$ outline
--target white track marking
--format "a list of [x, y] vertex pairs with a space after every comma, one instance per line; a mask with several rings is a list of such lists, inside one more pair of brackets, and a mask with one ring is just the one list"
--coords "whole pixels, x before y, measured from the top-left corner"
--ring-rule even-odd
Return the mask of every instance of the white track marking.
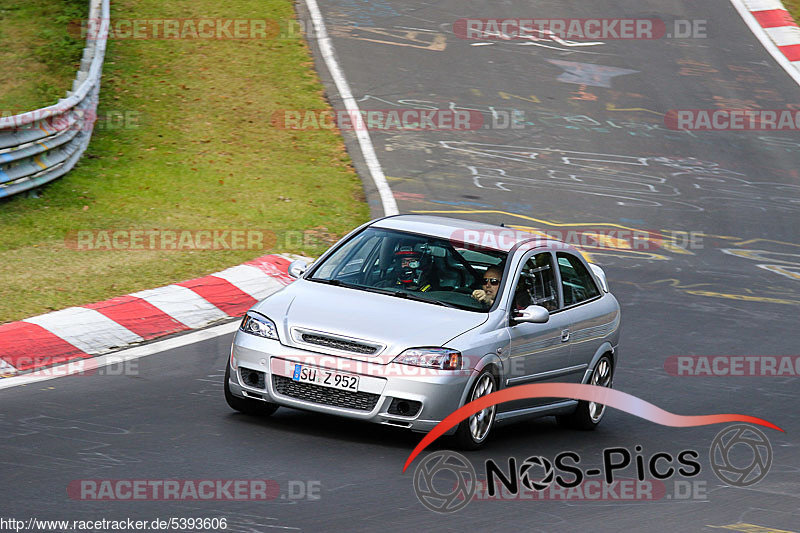
[[[360, 110], [353, 96], [346, 78], [335, 57], [335, 53], [320, 10], [315, 0], [305, 0], [308, 9], [313, 23], [320, 51], [346, 108], [351, 116], [360, 116]], [[364, 158], [380, 197], [385, 215], [394, 215], [399, 213], [398, 207], [375, 152], [370, 136], [363, 124], [354, 128]]]
[[204, 327], [217, 320], [228, 318], [228, 315], [190, 289], [176, 285], [170, 285], [165, 287], [142, 291], [130, 295], [146, 301], [174, 319], [184, 324], [192, 329]]
[[749, 11], [758, 11], [780, 9], [785, 9], [785, 8], [780, 0], [744, 0], [744, 3]]
[[239, 265], [214, 274], [213, 276], [228, 281], [239, 289], [257, 300], [261, 300], [285, 286], [284, 284], [256, 267], [247, 265]]
[[0, 358], [0, 375], [5, 374], [14, 374], [17, 372], [16, 368], [4, 360]]
[[75, 361], [70, 362], [54, 367], [0, 380], [0, 390], [10, 388], [37, 383], [83, 372], [88, 369], [96, 369], [111, 365], [118, 365], [125, 362], [172, 350], [189, 345], [232, 333], [238, 329], [239, 320], [232, 322], [152, 343], [89, 359], [81, 360], [82, 365]]
[[783, 46], [794, 45], [800, 43], [800, 27], [794, 26], [780, 26], [782, 27], [764, 28], [764, 30], [777, 47]]
[[748, 2], [751, 8], [748, 8], [743, 0], [730, 0], [733, 5], [749, 28], [764, 47], [797, 84], [800, 85], [800, 71], [784, 55], [771, 39], [749, 10], [751, 9], [755, 11], [763, 9], [784, 9], [782, 4], [778, 7], [771, 7], [775, 5], [770, 2], [763, 2], [768, 7], [763, 8], [754, 6], [757, 4], [760, 6], [762, 2]]
[[26, 319], [23, 321], [35, 324], [66, 341], [87, 354], [96, 354], [106, 352], [114, 348], [122, 347], [143, 341], [143, 338], [95, 310], [78, 307], [74, 307]]

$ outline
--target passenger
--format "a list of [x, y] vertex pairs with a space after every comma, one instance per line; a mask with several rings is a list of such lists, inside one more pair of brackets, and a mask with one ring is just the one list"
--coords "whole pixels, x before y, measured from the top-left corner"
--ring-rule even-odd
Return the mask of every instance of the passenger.
[[502, 279], [502, 269], [498, 266], [493, 266], [488, 268], [484, 274], [482, 283], [483, 289], [478, 289], [472, 292], [472, 297], [483, 305], [484, 307], [489, 308], [493, 305], [495, 299]]

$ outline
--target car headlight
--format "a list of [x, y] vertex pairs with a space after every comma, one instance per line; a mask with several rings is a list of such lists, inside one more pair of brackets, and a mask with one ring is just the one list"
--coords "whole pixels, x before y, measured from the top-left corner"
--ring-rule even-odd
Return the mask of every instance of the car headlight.
[[461, 369], [462, 363], [462, 355], [458, 351], [446, 348], [412, 348], [405, 351], [393, 360], [393, 362], [414, 366], [447, 370], [456, 370]]
[[273, 321], [261, 315], [248, 313], [244, 316], [239, 328], [243, 332], [262, 337], [275, 340], [279, 340], [277, 329]]

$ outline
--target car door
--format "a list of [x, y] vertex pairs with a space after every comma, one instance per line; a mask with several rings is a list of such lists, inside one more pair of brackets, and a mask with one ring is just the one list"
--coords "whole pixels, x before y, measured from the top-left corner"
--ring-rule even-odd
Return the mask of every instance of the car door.
[[572, 322], [571, 339], [571, 361], [573, 367], [581, 367], [584, 371], [603, 342], [617, 319], [616, 306], [608, 299], [603, 299], [604, 292], [598, 286], [584, 261], [575, 254], [567, 252], [557, 252], [557, 259], [559, 275], [565, 308], [571, 313]]
[[[571, 313], [561, 308], [552, 252], [531, 252], [525, 257], [516, 273], [508, 303], [510, 340], [507, 377], [505, 385], [510, 386], [566, 380], [576, 382], [580, 378], [570, 370], [570, 343]], [[529, 305], [540, 305], [550, 310], [550, 318], [545, 324], [514, 323], [511, 319], [515, 310]], [[506, 404], [504, 411], [537, 406], [552, 402], [556, 399], [537, 398]]]

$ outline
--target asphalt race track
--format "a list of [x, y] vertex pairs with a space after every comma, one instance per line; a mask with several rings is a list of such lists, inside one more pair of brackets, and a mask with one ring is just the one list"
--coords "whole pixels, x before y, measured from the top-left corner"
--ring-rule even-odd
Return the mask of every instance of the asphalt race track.
[[[678, 377], [664, 369], [669, 357], [692, 355], [798, 355], [798, 312], [800, 308], [800, 173], [800, 136], [795, 132], [679, 132], [666, 128], [663, 115], [673, 109], [759, 108], [782, 109], [800, 103], [800, 89], [766, 52], [728, 1], [628, 0], [505, 2], [442, 0], [438, 2], [323, 0], [320, 4], [342, 67], [361, 109], [450, 108], [480, 111], [486, 127], [473, 131], [370, 131], [376, 152], [402, 212], [454, 213], [458, 217], [554, 231], [636, 229], [663, 236], [652, 248], [637, 250], [602, 247], [589, 251], [604, 268], [623, 310], [622, 355], [614, 386], [679, 415], [738, 413], [765, 418], [786, 431], [765, 430], [775, 455], [768, 476], [757, 484], [743, 489], [722, 483], [709, 468], [709, 443], [724, 426], [672, 429], [612, 409], [596, 433], [563, 430], [550, 418], [500, 427], [487, 449], [465, 454], [481, 473], [486, 458], [505, 466], [509, 457], [554, 456], [567, 450], [579, 453], [582, 467], [600, 466], [604, 448], [642, 446], [642, 455], [698, 450], [702, 469], [692, 480], [705, 497], [679, 498], [669, 478], [664, 496], [656, 500], [476, 501], [454, 514], [435, 514], [421, 505], [402, 466], [421, 435], [282, 408], [268, 420], [232, 413], [222, 397], [222, 379], [230, 345], [229, 335], [138, 360], [136, 373], [71, 377], [0, 391], [0, 515], [57, 519], [227, 517], [229, 531], [427, 531], [614, 531], [619, 530], [710, 531], [735, 524], [752, 524], [770, 530], [800, 531], [800, 415], [796, 405], [800, 388], [796, 377]], [[605, 41], [592, 46], [463, 40], [453, 34], [453, 22], [466, 17], [662, 18], [671, 30], [674, 19], [707, 19], [707, 38]], [[268, 502], [79, 501], [67, 496], [68, 483], [81, 479], [257, 479], [277, 480], [282, 496]], [[335, 109], [343, 108], [323, 62], [316, 62]], [[344, 137], [362, 175], [367, 176], [354, 135]], [[368, 194], [374, 214], [382, 215], [376, 194]], [[293, 498], [301, 484], [314, 497]], [[500, 126], [510, 116], [519, 118], [515, 128]]]

